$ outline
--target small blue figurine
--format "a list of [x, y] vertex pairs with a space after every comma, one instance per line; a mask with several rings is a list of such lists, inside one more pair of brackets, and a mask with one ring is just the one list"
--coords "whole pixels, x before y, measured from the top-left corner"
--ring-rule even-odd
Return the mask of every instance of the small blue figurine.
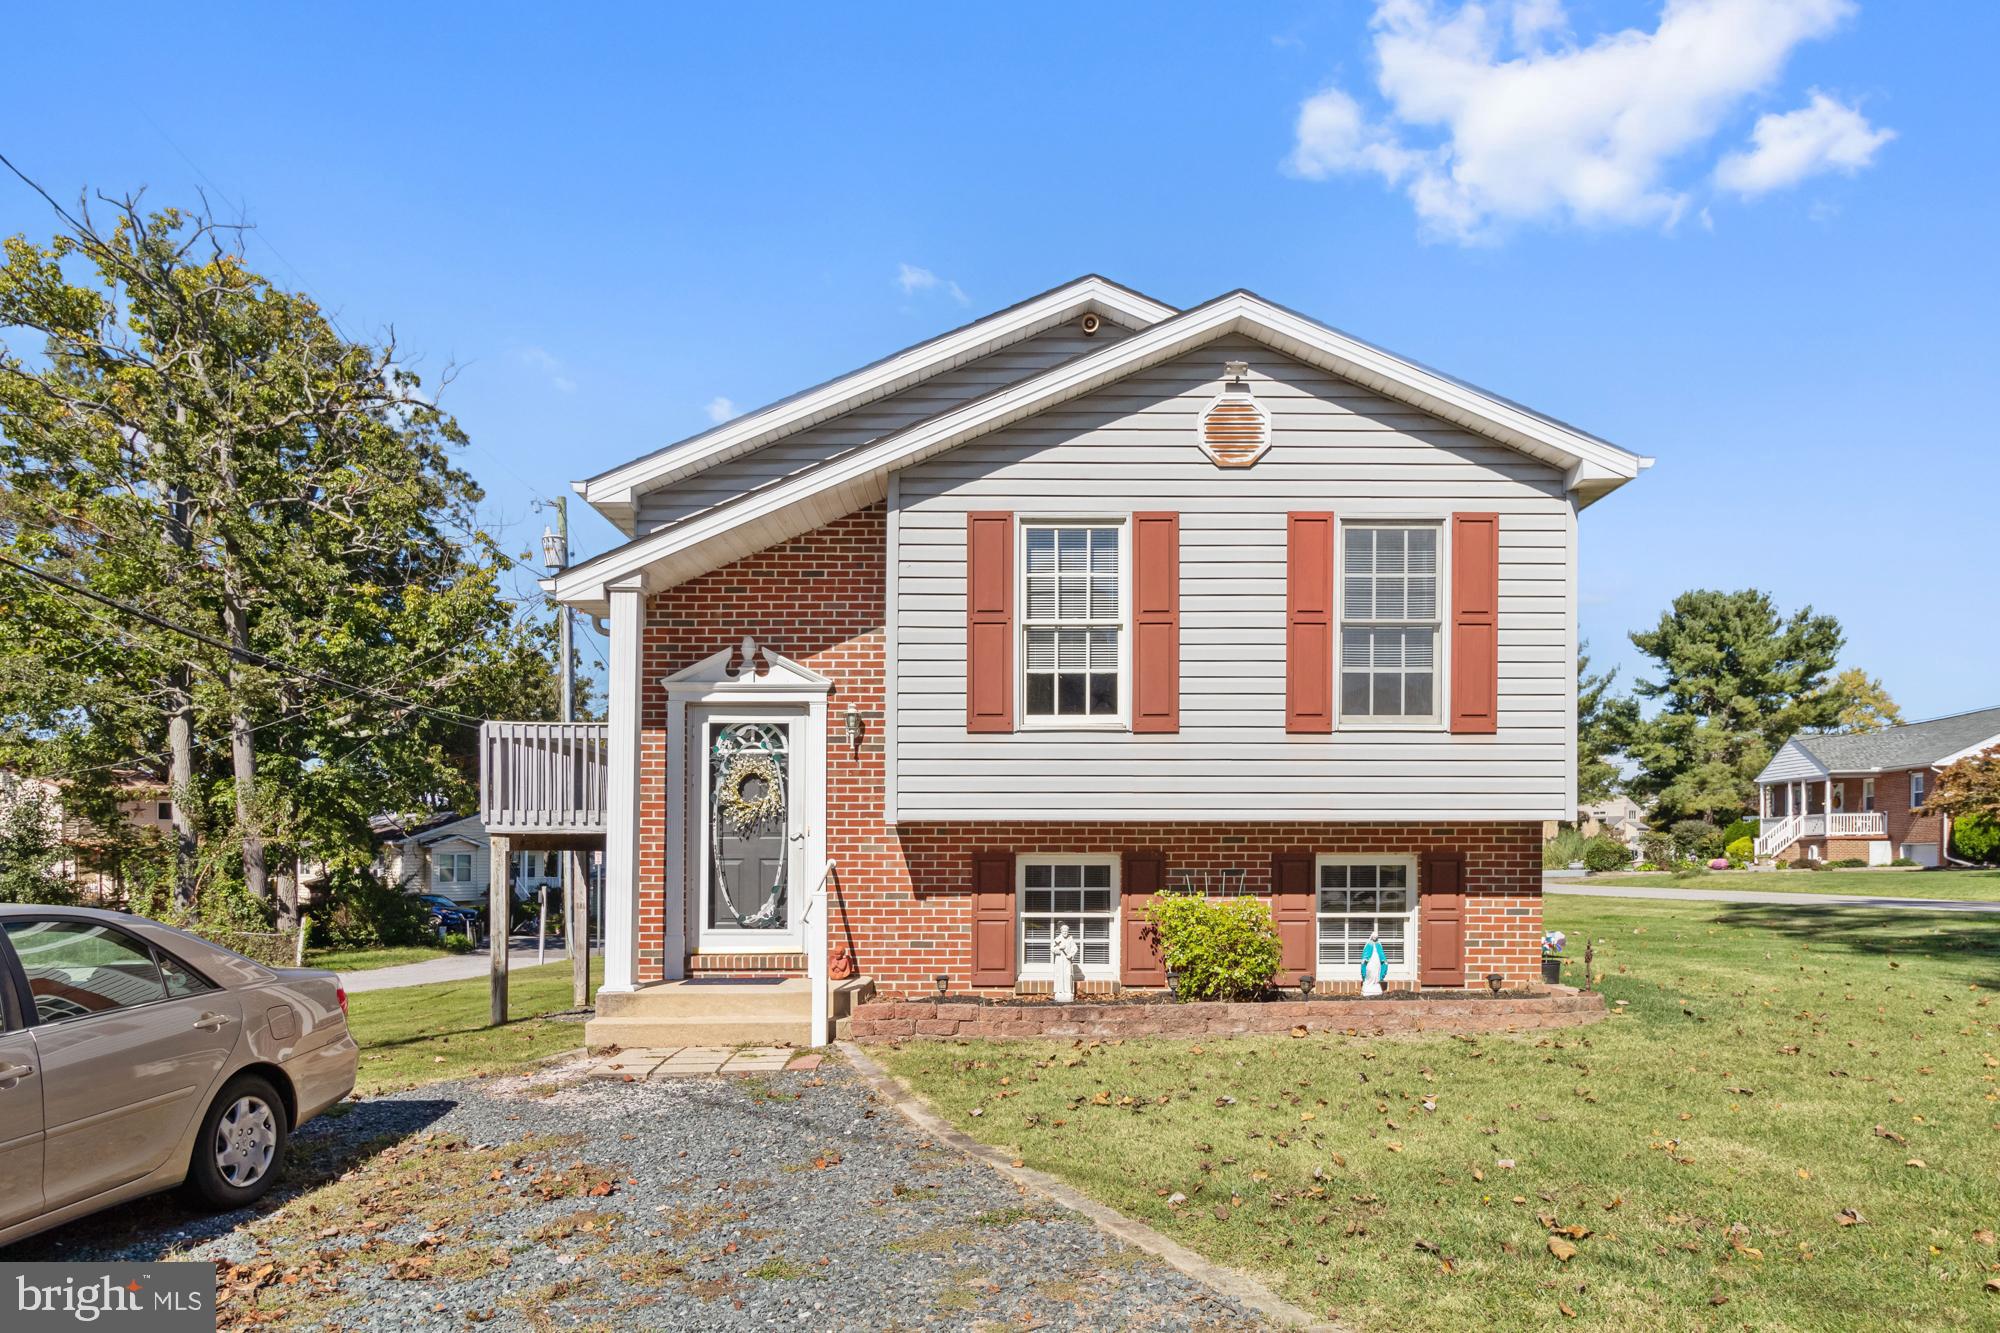
[[[1364, 945], [1361, 958], [1362, 996], [1375, 996], [1383, 993], [1383, 983], [1386, 979], [1386, 955], [1379, 939], [1379, 931], [1372, 927], [1369, 938]], [[1371, 963], [1374, 969], [1371, 977]]]

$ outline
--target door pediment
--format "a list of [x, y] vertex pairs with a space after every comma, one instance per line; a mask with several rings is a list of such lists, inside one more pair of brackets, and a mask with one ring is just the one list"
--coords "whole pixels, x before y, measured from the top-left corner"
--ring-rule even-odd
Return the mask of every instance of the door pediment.
[[831, 679], [755, 641], [747, 634], [738, 645], [718, 652], [661, 680], [670, 698], [715, 700], [722, 699], [763, 699], [776, 702], [786, 695], [824, 695], [832, 689]]

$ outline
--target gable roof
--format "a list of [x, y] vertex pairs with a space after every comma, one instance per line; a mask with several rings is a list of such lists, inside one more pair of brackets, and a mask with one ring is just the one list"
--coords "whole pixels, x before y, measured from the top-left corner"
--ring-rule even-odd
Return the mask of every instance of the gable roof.
[[1176, 313], [1174, 308], [1096, 275], [1087, 275], [802, 391], [573, 485], [573, 489], [629, 536], [635, 533], [638, 497], [702, 470], [747, 454], [788, 434], [848, 412], [1092, 311], [1130, 328], [1145, 328]]
[[1559, 468], [1581, 507], [1630, 480], [1653, 462], [1549, 417], [1393, 354], [1240, 289], [1153, 324], [1120, 341], [838, 453], [810, 467], [746, 491], [732, 500], [687, 516], [562, 572], [544, 585], [558, 601], [593, 612], [604, 608], [610, 583], [636, 577], [652, 592], [807, 531], [884, 497], [890, 473], [1228, 335], [1239, 334]]
[[[1875, 732], [1796, 736], [1786, 744], [1805, 752], [1826, 774], [1875, 772], [1939, 765], [2000, 743], [2000, 707], [1993, 707], [1887, 728]], [[1778, 762], [1776, 757], [1759, 778], [1789, 776], [1771, 772]]]

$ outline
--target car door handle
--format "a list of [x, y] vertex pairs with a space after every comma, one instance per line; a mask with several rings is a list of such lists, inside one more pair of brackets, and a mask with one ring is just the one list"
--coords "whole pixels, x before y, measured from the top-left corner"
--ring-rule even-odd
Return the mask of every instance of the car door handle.
[[228, 1015], [212, 1012], [206, 1012], [196, 1019], [192, 1026], [197, 1029], [213, 1032], [219, 1030], [231, 1020]]
[[36, 1071], [32, 1066], [24, 1065], [15, 1065], [4, 1069], [0, 1069], [0, 1084], [12, 1084], [23, 1078], [33, 1076]]

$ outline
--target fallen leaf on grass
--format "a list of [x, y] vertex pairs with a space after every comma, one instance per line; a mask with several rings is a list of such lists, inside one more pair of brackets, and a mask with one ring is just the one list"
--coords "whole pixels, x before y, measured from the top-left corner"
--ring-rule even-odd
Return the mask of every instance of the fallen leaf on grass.
[[2000, 1239], [1992, 1229], [1979, 1229], [1974, 1232], [1972, 1238], [1976, 1243], [1990, 1247], [2000, 1243]]
[[1841, 1210], [1837, 1220], [1842, 1227], [1867, 1223], [1867, 1219], [1854, 1208], [1849, 1207]]
[[1560, 1262], [1566, 1263], [1577, 1254], [1577, 1247], [1568, 1241], [1556, 1236], [1552, 1236], [1548, 1239], [1547, 1247], [1550, 1254]]
[[1568, 1305], [1562, 1302], [1558, 1302], [1558, 1309], [1565, 1317], [1572, 1318], [1576, 1318], [1576, 1312]]
[[1923, 1169], [1927, 1166], [1922, 1159], [1914, 1157], [1906, 1160], [1905, 1165], [1912, 1168]]
[[1290, 1035], [1294, 1038], [1305, 1038], [1308, 1034], [1308, 1028], [1304, 1025], [1294, 1025], [1290, 1031]]
[[1907, 1139], [1899, 1133], [1888, 1129], [1883, 1124], [1876, 1124], [1873, 1129], [1874, 1136], [1902, 1145], [1907, 1143]]
[[1440, 1245], [1420, 1237], [1414, 1241], [1415, 1249], [1429, 1253], [1440, 1253]]

